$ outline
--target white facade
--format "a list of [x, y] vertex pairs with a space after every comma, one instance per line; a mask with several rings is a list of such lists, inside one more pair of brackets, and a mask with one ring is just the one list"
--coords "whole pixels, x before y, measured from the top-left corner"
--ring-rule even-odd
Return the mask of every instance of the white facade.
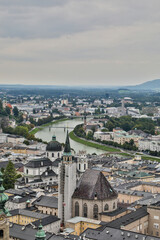
[[1, 133], [0, 136], [0, 143], [6, 143], [7, 141], [7, 134], [5, 134]]
[[61, 158], [62, 156], [62, 151], [46, 151], [46, 157], [48, 157], [51, 161], [55, 161], [57, 158]]
[[12, 135], [8, 135], [7, 140], [8, 143], [19, 144], [24, 142], [25, 138], [23, 137], [16, 136]]
[[61, 220], [63, 224], [64, 223], [72, 217], [72, 196], [74, 191], [76, 187], [76, 163], [73, 163], [72, 160], [69, 164], [62, 162], [59, 167], [59, 177], [58, 184], [59, 188], [58, 195], [58, 216]]
[[88, 162], [87, 158], [78, 158], [77, 163], [77, 169], [80, 173], [84, 173], [86, 170], [87, 168], [88, 170]]
[[112, 138], [111, 134], [112, 136], [113, 134], [109, 132], [102, 132], [98, 131], [94, 133], [94, 138], [96, 139], [100, 139], [102, 141], [110, 141]]
[[144, 151], [146, 150], [155, 151], [159, 152], [160, 150], [160, 141], [153, 141], [149, 139], [142, 139], [138, 141], [139, 146], [139, 150]]

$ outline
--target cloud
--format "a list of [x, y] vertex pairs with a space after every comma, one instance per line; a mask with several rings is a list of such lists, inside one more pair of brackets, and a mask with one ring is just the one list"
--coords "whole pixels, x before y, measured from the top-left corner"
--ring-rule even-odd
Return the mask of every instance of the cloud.
[[[51, 82], [53, 78], [62, 84], [69, 83], [75, 83], [75, 79], [79, 82], [88, 84], [89, 80], [96, 84], [98, 79], [101, 84], [106, 83], [106, 79], [111, 79], [112, 84], [122, 83], [140, 81], [148, 80], [160, 75], [159, 65], [160, 59], [159, 55], [160, 45], [159, 41], [160, 35], [160, 14], [159, 10], [160, 4], [159, 0], [143, 0], [139, 1], [131, 0], [117, 0], [113, 1], [105, 0], [35, 0], [0, 0], [0, 80], [15, 81], [24, 81], [31, 78], [31, 83], [35, 80], [42, 83], [44, 78], [46, 83]], [[6, 71], [8, 67], [11, 71]]]

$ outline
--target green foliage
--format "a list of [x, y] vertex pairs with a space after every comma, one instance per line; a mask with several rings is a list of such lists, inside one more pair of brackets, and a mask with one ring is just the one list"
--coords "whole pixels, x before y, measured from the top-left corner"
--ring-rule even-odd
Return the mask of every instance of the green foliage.
[[146, 118], [137, 119], [133, 118], [130, 116], [123, 116], [119, 118], [111, 117], [110, 117], [108, 122], [107, 122], [105, 127], [109, 129], [110, 132], [111, 130], [112, 132], [113, 128], [119, 127], [123, 129], [124, 131], [128, 131], [132, 129], [139, 129], [147, 133], [154, 134], [155, 134], [155, 122], [150, 119]]
[[9, 161], [5, 170], [4, 169], [3, 178], [3, 185], [5, 189], [7, 189], [14, 188], [14, 184], [15, 184], [17, 178], [17, 174], [13, 163], [10, 161]]
[[29, 141], [28, 140], [24, 140], [24, 142], [23, 143], [27, 145], [29, 145]]
[[18, 117], [19, 113], [19, 111], [17, 107], [15, 106], [13, 109], [13, 113], [15, 117]]
[[120, 150], [115, 148], [110, 147], [100, 144], [91, 142], [84, 139], [81, 139], [75, 135], [73, 131], [69, 133], [69, 137], [73, 140], [87, 146], [92, 147], [98, 149], [105, 150], [103, 151], [116, 152], [120, 152]]
[[27, 125], [23, 125], [25, 126], [17, 126], [16, 128], [8, 127], [3, 129], [3, 132], [6, 133], [13, 134], [17, 135], [22, 136], [29, 140], [34, 140], [41, 141], [40, 139], [36, 139], [33, 134], [29, 133], [29, 126]]
[[9, 114], [10, 116], [11, 110], [8, 106], [6, 106], [5, 110], [8, 116]]
[[74, 129], [74, 134], [75, 132], [76, 136], [81, 137], [86, 137], [86, 134], [83, 128], [83, 124], [79, 124], [81, 125], [77, 125]]

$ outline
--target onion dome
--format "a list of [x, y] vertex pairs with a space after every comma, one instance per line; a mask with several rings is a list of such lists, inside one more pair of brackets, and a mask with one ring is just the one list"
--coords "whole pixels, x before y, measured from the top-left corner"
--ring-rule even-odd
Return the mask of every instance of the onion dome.
[[45, 240], [46, 239], [46, 235], [44, 230], [42, 229], [43, 227], [41, 223], [40, 224], [38, 228], [38, 230], [35, 236], [36, 237], [35, 240]]
[[56, 136], [53, 136], [52, 139], [52, 141], [51, 141], [47, 144], [46, 151], [50, 151], [53, 152], [56, 151], [54, 152], [62, 151], [62, 147], [60, 143], [57, 141], [56, 140]]

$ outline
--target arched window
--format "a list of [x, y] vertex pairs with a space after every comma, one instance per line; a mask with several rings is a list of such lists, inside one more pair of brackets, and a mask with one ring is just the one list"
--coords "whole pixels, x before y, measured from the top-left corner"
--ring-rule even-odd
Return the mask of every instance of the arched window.
[[77, 201], [75, 204], [75, 216], [79, 216], [79, 203]]
[[108, 211], [109, 209], [109, 205], [107, 203], [104, 207], [104, 211]]
[[83, 216], [86, 217], [87, 217], [88, 213], [87, 215], [88, 211], [88, 208], [86, 202], [83, 206]]
[[60, 153], [58, 153], [58, 159], [60, 157]]
[[98, 219], [98, 205], [96, 203], [93, 208], [93, 217], [94, 219]]
[[54, 157], [54, 153], [52, 153], [52, 157]]
[[86, 170], [86, 164], [84, 164], [84, 170]]
[[79, 170], [81, 170], [81, 164], [79, 164]]
[[114, 201], [113, 205], [113, 209], [115, 209], [116, 206]]

